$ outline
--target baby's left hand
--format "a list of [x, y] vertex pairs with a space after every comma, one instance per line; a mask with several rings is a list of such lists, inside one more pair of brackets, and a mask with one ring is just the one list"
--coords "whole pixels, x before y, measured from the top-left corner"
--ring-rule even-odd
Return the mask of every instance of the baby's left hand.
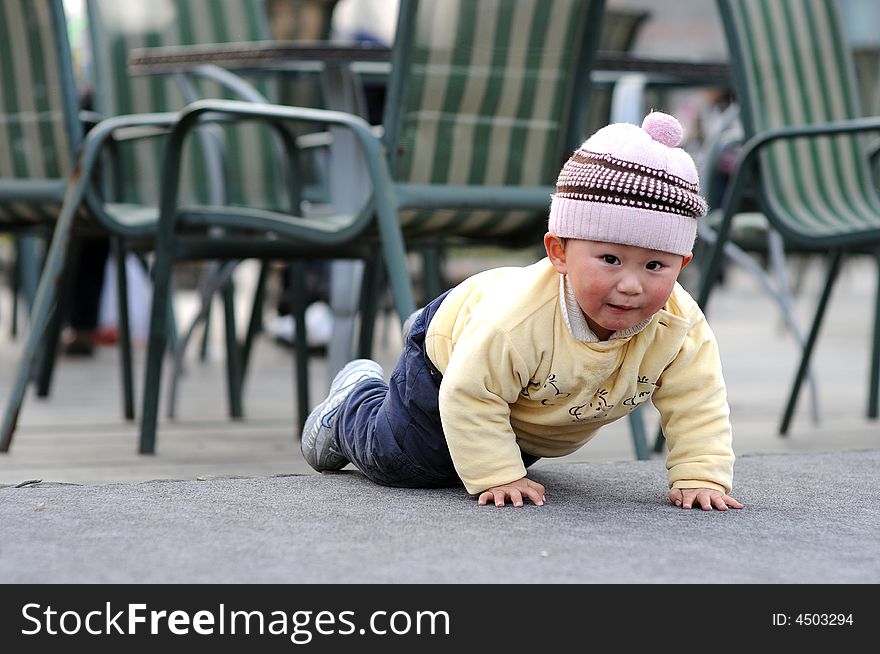
[[710, 511], [714, 508], [721, 511], [725, 511], [729, 508], [740, 509], [745, 506], [735, 499], [717, 490], [705, 488], [684, 488], [686, 489], [673, 488], [668, 493], [669, 500], [674, 504], [684, 509], [689, 509], [696, 504], [700, 506], [703, 510]]

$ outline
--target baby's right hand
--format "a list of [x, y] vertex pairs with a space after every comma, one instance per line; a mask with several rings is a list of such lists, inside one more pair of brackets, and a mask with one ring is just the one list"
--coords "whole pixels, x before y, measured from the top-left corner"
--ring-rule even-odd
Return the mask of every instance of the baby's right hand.
[[478, 504], [482, 506], [493, 500], [496, 507], [504, 507], [508, 496], [513, 506], [522, 507], [524, 495], [530, 498], [535, 505], [543, 505], [545, 501], [545, 490], [543, 485], [524, 477], [513, 482], [503, 485], [490, 488], [480, 494]]

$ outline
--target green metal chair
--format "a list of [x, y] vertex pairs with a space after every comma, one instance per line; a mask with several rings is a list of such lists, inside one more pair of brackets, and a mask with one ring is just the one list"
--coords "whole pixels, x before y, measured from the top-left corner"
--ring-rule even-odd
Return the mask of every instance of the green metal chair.
[[[126, 15], [133, 10], [149, 15], [150, 0], [137, 0], [124, 4], [114, 0], [86, 0], [95, 69], [95, 108], [103, 115], [165, 111], [176, 111], [198, 98], [234, 98], [263, 102], [306, 96], [317, 103], [314, 80], [255, 76], [245, 79], [207, 64], [187, 74], [131, 75], [127, 69], [131, 49], [263, 40], [270, 38], [269, 16], [264, 0], [175, 0], [147, 20], [129, 21]], [[232, 126], [213, 126], [189, 144], [182, 170], [181, 201], [190, 204], [236, 205], [276, 210], [286, 205], [285, 190], [280, 183], [277, 145], [265, 127], [241, 124]], [[204, 269], [199, 288], [201, 299], [198, 314], [174, 343], [174, 371], [169, 380], [167, 408], [169, 417], [175, 416], [178, 386], [188, 342], [199, 326], [204, 325], [202, 352], [204, 356], [211, 302], [217, 290], [223, 292], [229, 413], [234, 419], [244, 416], [242, 386], [253, 342], [261, 324], [261, 299], [268, 268], [261, 272], [249, 328], [241, 344], [236, 336], [232, 276], [238, 261], [213, 262]], [[158, 165], [162, 144], [139, 144], [120, 153], [126, 166], [135, 166], [149, 173], [126, 178], [116, 194], [127, 202], [158, 197]], [[308, 357], [305, 349], [297, 349], [297, 389], [308, 397], [307, 368], [299, 359]], [[292, 37], [297, 24], [286, 21], [285, 36]], [[318, 18], [329, 26], [329, 15], [313, 16], [309, 26]], [[314, 192], [308, 199], [314, 202], [324, 198]], [[287, 3], [284, 8], [294, 8], [297, 3]]]
[[[880, 262], [880, 197], [872, 180], [867, 138], [880, 129], [880, 119], [862, 117], [851, 56], [833, 0], [718, 0], [735, 76], [735, 92], [740, 105], [745, 141], [739, 164], [725, 194], [717, 238], [703, 276], [698, 302], [705, 308], [718, 273], [724, 248], [746, 191], [753, 185], [757, 193], [759, 205], [770, 226], [782, 236], [787, 252], [825, 253], [828, 260], [827, 274], [779, 429], [782, 435], [788, 431], [828, 301], [844, 255], [870, 254]], [[875, 309], [867, 416], [877, 418], [880, 381], [880, 294]]]
[[[537, 242], [546, 229], [547, 210], [559, 166], [583, 139], [593, 57], [604, 8], [604, 2], [511, 0], [491, 3], [462, 0], [441, 4], [403, 0], [400, 6], [382, 137], [378, 139], [364, 121], [349, 114], [301, 108], [202, 100], [186, 108], [169, 141], [161, 197], [160, 239], [155, 266], [155, 279], [140, 450], [154, 452], [158, 396], [151, 392], [160, 377], [166, 341], [164, 314], [168, 300], [168, 283], [174, 261], [193, 255], [204, 243], [186, 243], [184, 224], [195, 222], [220, 225], [258, 236], [251, 246], [243, 236], [237, 243], [238, 250], [265, 254], [259, 232], [273, 234], [272, 245], [296, 256], [363, 258], [374, 270], [387, 272], [395, 308], [401, 323], [416, 309], [406, 251], [425, 243], [499, 244]], [[306, 122], [349, 130], [363, 158], [371, 193], [367, 204], [353, 212], [324, 219], [230, 207], [208, 213], [182, 205], [178, 198], [180, 155], [191, 132], [204, 123], [228, 121], [261, 121], [280, 126]], [[363, 292], [360, 355], [368, 355], [376, 306], [376, 287], [368, 282]], [[648, 457], [641, 421], [632, 421], [639, 459]]]
[[[1, 0], [0, 7], [0, 104], [2, 115], [0, 134], [0, 229], [20, 233], [30, 232], [53, 234], [30, 315], [30, 325], [22, 359], [8, 397], [0, 435], [0, 451], [7, 451], [41, 344], [58, 302], [67, 264], [70, 241], [81, 233], [110, 233], [117, 252], [151, 248], [158, 211], [141, 206], [111, 206], [102, 199], [98, 171], [105, 145], [115, 140], [134, 137], [131, 130], [136, 128], [144, 138], [164, 133], [175, 117], [167, 114], [118, 117], [98, 124], [85, 135], [77, 97], [62, 0]], [[128, 341], [127, 313], [120, 312], [124, 411], [127, 418], [133, 418], [133, 392], [131, 386], [131, 347]], [[125, 279], [118, 284], [120, 306], [127, 306]]]

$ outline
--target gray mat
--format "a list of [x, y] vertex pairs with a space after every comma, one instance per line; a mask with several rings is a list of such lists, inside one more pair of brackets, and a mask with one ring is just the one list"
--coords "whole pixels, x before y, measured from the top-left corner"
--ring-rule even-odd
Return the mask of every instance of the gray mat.
[[743, 511], [711, 512], [678, 510], [665, 500], [665, 471], [660, 460], [603, 464], [538, 464], [532, 476], [546, 485], [548, 503], [542, 507], [480, 507], [461, 490], [401, 490], [374, 486], [355, 471], [320, 475], [154, 482], [89, 486], [54, 484], [0, 488], [0, 581], [8, 583], [306, 583], [412, 583], [880, 583], [880, 508], [876, 499], [880, 450], [839, 453], [742, 457], [736, 463], [734, 496], [747, 505]]

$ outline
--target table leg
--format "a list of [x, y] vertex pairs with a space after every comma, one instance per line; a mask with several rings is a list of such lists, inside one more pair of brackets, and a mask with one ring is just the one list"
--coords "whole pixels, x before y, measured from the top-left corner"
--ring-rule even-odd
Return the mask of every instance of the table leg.
[[[352, 358], [354, 349], [354, 334], [363, 273], [363, 261], [339, 261], [331, 265], [330, 303], [334, 316], [332, 332], [327, 355], [328, 385], [339, 370]], [[366, 162], [351, 133], [343, 128], [332, 128], [331, 165], [331, 194], [335, 211], [342, 213], [355, 213], [369, 197], [370, 188], [366, 173]], [[347, 66], [327, 64], [322, 75], [322, 85], [327, 108], [366, 116], [366, 104], [358, 78]]]

